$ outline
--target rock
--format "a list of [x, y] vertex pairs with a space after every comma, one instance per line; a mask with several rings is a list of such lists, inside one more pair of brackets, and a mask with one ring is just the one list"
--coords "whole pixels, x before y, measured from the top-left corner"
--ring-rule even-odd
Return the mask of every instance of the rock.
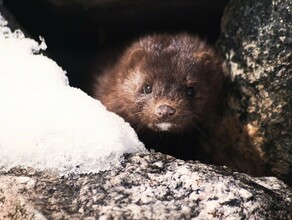
[[32, 178], [24, 176], [17, 177], [13, 176], [0, 176], [0, 219], [47, 219], [28, 202], [21, 193], [25, 193], [25, 191], [32, 190], [32, 188], [35, 184], [35, 182]]
[[270, 175], [274, 175], [284, 180], [291, 185], [292, 183], [292, 153], [291, 149], [292, 139], [292, 111], [291, 100], [292, 94], [291, 90], [292, 86], [292, 2], [288, 0], [256, 1], [250, 0], [244, 1], [232, 0], [226, 8], [222, 21], [222, 32], [220, 40], [220, 46], [226, 60], [227, 65], [233, 81], [233, 92], [230, 103], [231, 107], [237, 114], [241, 124], [247, 131], [250, 135], [254, 146], [263, 152], [266, 161], [266, 174]]
[[[290, 209], [292, 205], [292, 190], [280, 181], [273, 177], [267, 178], [252, 178], [247, 175], [238, 173], [223, 167], [208, 166], [197, 162], [187, 162], [157, 153], [129, 155], [122, 164], [117, 164], [112, 170], [101, 172], [97, 174], [73, 175], [63, 177], [47, 172], [37, 172], [31, 169], [14, 169], [4, 174], [0, 178], [1, 205], [3, 211], [9, 208], [12, 217], [21, 217], [28, 220], [31, 215], [20, 215], [16, 207], [14, 212], [9, 205], [11, 200], [6, 196], [9, 192], [13, 192], [14, 204], [21, 199], [27, 202], [20, 213], [36, 213], [32, 219], [127, 219], [188, 219], [192, 218], [201, 219], [248, 219], [252, 218], [263, 219], [292, 219], [292, 213]], [[5, 187], [13, 182], [17, 183], [10, 187]]]

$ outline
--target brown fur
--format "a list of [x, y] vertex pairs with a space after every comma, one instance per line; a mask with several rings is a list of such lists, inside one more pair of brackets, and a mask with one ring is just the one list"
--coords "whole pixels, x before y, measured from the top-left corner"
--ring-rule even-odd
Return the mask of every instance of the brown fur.
[[[111, 69], [106, 70], [102, 76], [99, 76], [96, 82], [93, 95], [103, 103], [109, 110], [117, 113], [123, 117], [133, 125], [143, 128], [150, 122], [159, 121], [153, 115], [154, 108], [159, 103], [169, 103], [177, 108], [178, 115], [173, 119], [183, 130], [188, 127], [195, 121], [200, 121], [204, 120], [218, 103], [218, 98], [221, 92], [223, 81], [223, 76], [219, 61], [216, 56], [214, 50], [204, 42], [199, 39], [185, 35], [172, 36], [164, 35], [156, 35], [139, 40], [128, 48], [120, 61]], [[155, 86], [153, 93], [149, 95], [145, 95], [142, 88], [146, 82]], [[185, 95], [185, 90], [192, 85], [196, 90], [197, 95], [191, 99]], [[138, 112], [139, 116], [135, 116]]]
[[[252, 147], [246, 148], [250, 139], [239, 131], [238, 125], [232, 116], [223, 116], [226, 100], [226, 78], [223, 73], [221, 61], [214, 49], [201, 39], [186, 34], [170, 35], [159, 35], [147, 36], [135, 42], [126, 49], [118, 61], [111, 66], [102, 70], [93, 83], [92, 96], [101, 101], [109, 111], [115, 112], [131, 124], [147, 147], [184, 159], [200, 159], [206, 162], [212, 162], [229, 165], [240, 170], [256, 175], [260, 175], [262, 167], [253, 168], [253, 164], [257, 162], [257, 154]], [[172, 125], [165, 130], [158, 126], [162, 123], [169, 123]], [[153, 90], [147, 92], [148, 86]], [[189, 91], [193, 95], [186, 95]]]

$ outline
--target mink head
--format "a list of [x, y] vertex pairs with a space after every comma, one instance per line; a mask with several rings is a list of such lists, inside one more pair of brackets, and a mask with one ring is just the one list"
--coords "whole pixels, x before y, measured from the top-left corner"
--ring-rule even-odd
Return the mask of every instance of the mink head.
[[116, 102], [122, 102], [122, 105], [116, 106], [111, 109], [125, 118], [137, 130], [147, 128], [157, 131], [178, 132], [194, 127], [204, 122], [213, 111], [220, 99], [220, 95], [222, 87], [223, 75], [220, 63], [213, 49], [203, 41], [198, 38], [184, 34], [180, 35], [157, 35], [146, 37], [135, 43], [126, 51], [118, 66], [120, 74], [119, 79], [116, 83], [118, 84], [120, 96]]

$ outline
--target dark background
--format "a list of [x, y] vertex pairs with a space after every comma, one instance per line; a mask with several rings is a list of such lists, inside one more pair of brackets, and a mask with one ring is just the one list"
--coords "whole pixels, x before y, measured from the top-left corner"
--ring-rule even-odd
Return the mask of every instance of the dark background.
[[93, 0], [94, 4], [84, 0], [82, 4], [77, 1], [64, 0], [65, 3], [58, 5], [49, 0], [3, 0], [4, 6], [16, 19], [22, 28], [30, 36], [39, 41], [39, 36], [44, 37], [48, 48], [46, 54], [56, 61], [67, 73], [71, 86], [78, 87], [86, 91], [85, 87], [88, 73], [94, 59], [109, 48], [117, 48], [125, 46], [134, 39], [140, 36], [147, 34], [163, 32], [188, 32], [193, 34], [197, 34], [213, 44], [220, 35], [220, 23], [224, 8], [229, 0], [222, 0], [218, 1], [210, 0], [131, 0], [113, 0], [103, 1]]

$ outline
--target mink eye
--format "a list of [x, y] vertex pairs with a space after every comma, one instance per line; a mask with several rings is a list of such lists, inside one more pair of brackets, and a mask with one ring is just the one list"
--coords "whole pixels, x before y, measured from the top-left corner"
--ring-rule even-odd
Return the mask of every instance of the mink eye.
[[152, 92], [152, 86], [148, 84], [144, 86], [143, 89], [144, 93], [147, 94], [153, 93]]
[[192, 87], [188, 87], [186, 91], [187, 96], [192, 97], [195, 95], [195, 89]]

